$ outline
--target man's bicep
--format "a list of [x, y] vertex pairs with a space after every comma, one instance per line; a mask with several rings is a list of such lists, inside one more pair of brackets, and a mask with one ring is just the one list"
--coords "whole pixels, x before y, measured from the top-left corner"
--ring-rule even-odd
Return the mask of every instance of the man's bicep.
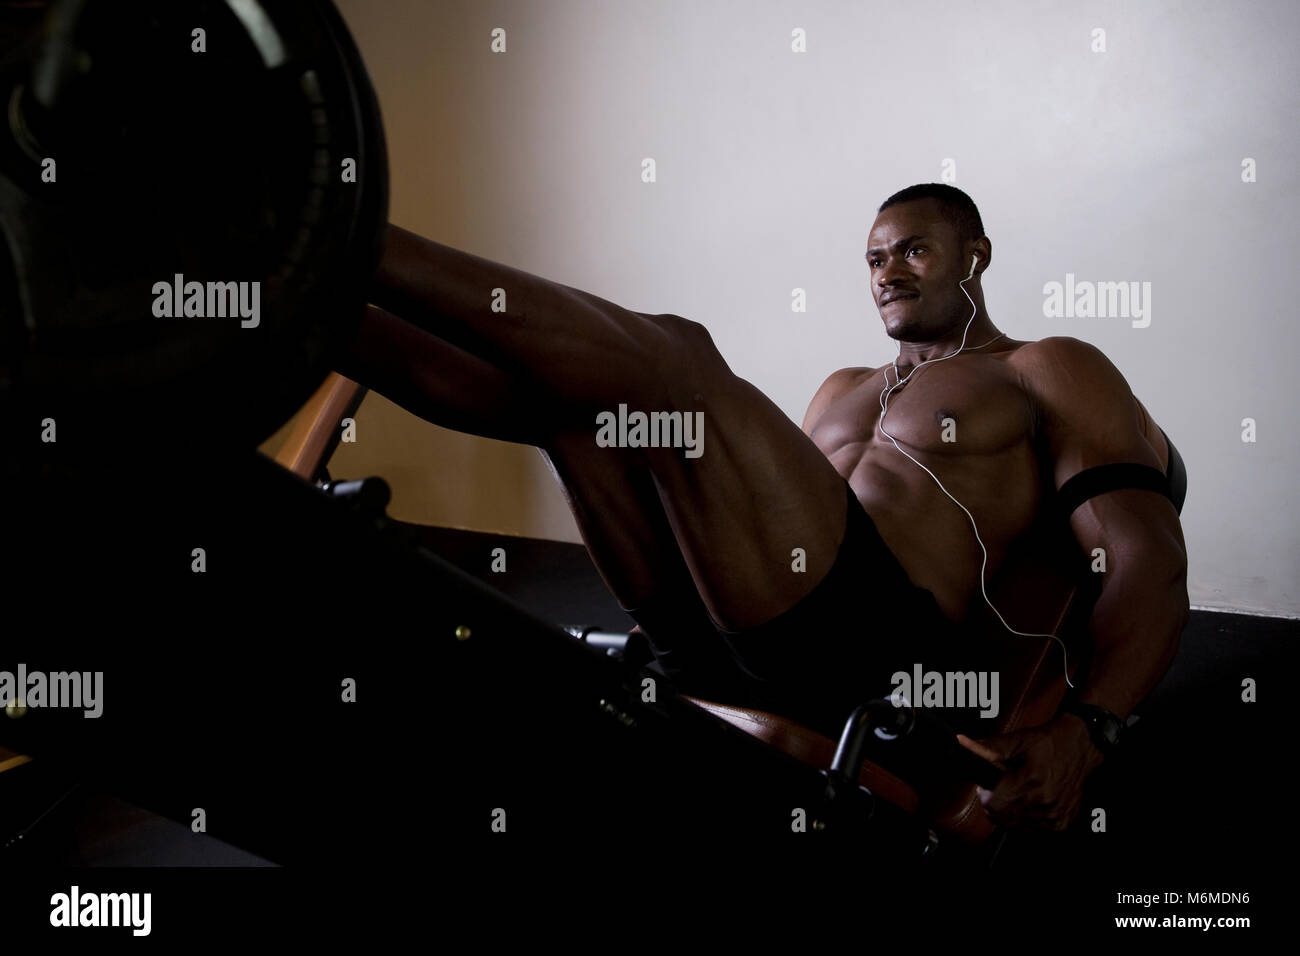
[[1177, 511], [1170, 501], [1157, 493], [1145, 489], [1117, 488], [1089, 499], [1074, 510], [1069, 519], [1071, 533], [1096, 570], [1112, 574], [1131, 572], [1154, 583], [1166, 583], [1186, 573], [1185, 543]]

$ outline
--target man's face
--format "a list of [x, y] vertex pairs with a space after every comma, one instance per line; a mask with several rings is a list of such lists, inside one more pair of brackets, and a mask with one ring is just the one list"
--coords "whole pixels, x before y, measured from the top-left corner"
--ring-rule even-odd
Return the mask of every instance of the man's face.
[[925, 199], [903, 202], [879, 213], [869, 235], [866, 259], [870, 269], [872, 292], [888, 335], [902, 341], [931, 341], [951, 332], [954, 326], [969, 318], [972, 307], [957, 284], [969, 274], [970, 262], [955, 227], [943, 218], [937, 200]]

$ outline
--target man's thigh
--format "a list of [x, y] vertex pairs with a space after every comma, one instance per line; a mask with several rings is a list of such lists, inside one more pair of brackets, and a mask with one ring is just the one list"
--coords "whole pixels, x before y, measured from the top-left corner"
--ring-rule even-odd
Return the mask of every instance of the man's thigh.
[[732, 373], [702, 326], [673, 316], [661, 316], [673, 345], [657, 359], [663, 388], [656, 397], [668, 407], [642, 410], [678, 414], [690, 427], [695, 447], [651, 447], [642, 451], [655, 480], [663, 510], [701, 596], [718, 626], [737, 631], [763, 623], [791, 608], [817, 585], [833, 564], [845, 528], [845, 482], [811, 440], [761, 390]]

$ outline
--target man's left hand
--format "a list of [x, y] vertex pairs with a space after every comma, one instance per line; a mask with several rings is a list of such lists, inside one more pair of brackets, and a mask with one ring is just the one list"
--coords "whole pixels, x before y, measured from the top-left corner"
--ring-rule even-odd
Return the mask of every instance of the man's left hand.
[[1104, 759], [1092, 742], [1084, 721], [1070, 714], [1061, 714], [1045, 725], [978, 741], [958, 734], [958, 741], [969, 750], [1004, 767], [1006, 771], [992, 792], [979, 787], [979, 797], [993, 823], [999, 826], [1021, 826], [1063, 831], [1069, 827], [1080, 809], [1084, 780]]

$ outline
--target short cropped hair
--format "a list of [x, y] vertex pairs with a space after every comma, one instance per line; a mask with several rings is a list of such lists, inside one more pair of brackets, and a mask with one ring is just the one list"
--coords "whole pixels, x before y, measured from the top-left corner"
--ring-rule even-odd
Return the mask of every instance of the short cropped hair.
[[964, 192], [950, 185], [938, 183], [928, 183], [910, 186], [892, 195], [879, 207], [878, 212], [901, 203], [916, 200], [933, 199], [938, 201], [945, 219], [953, 225], [963, 241], [978, 239], [984, 237], [984, 230], [979, 212], [973, 200]]

